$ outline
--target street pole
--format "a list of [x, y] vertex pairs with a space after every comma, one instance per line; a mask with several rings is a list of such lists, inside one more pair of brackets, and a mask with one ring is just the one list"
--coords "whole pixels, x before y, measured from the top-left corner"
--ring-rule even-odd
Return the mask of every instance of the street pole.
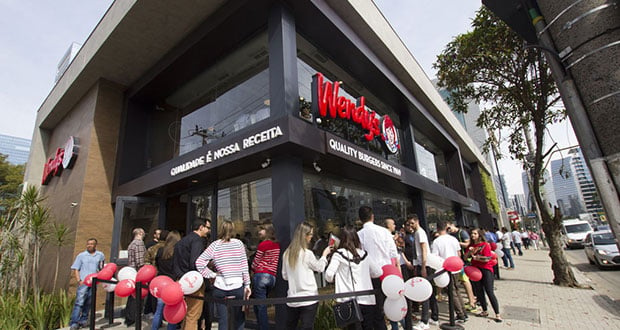
[[545, 55], [551, 68], [551, 72], [556, 83], [570, 120], [592, 175], [594, 181], [599, 191], [602, 203], [607, 215], [610, 227], [616, 238], [616, 244], [620, 247], [620, 206], [620, 202], [616, 188], [601, 150], [582, 101], [574, 82], [558, 58], [554, 43], [546, 28], [546, 24], [543, 18], [536, 9], [530, 8], [529, 13], [538, 36], [539, 44], [543, 50], [547, 50]]

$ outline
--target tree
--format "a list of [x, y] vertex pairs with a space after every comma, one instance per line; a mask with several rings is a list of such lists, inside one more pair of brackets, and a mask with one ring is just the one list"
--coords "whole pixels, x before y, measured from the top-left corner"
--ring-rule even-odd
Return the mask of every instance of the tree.
[[[477, 125], [491, 132], [498, 132], [499, 136], [491, 133], [483, 147], [485, 152], [497, 141], [508, 141], [508, 149], [513, 159], [521, 161], [525, 170], [530, 172], [532, 192], [542, 220], [542, 226], [549, 244], [555, 285], [577, 287], [576, 280], [564, 253], [560, 237], [562, 215], [557, 207], [551, 215], [542, 197], [540, 184], [543, 171], [544, 158], [549, 155], [543, 151], [546, 125], [565, 119], [564, 109], [554, 107], [559, 97], [547, 63], [539, 50], [525, 47], [522, 40], [499, 19], [492, 14], [487, 8], [481, 7], [472, 22], [473, 30], [455, 37], [438, 57], [434, 66], [438, 71], [438, 85], [447, 89], [451, 94], [447, 100], [455, 110], [466, 112], [469, 101], [475, 101], [486, 106], [478, 119]], [[533, 128], [534, 143], [529, 137]], [[508, 133], [507, 137], [502, 138], [502, 132]]]
[[0, 154], [0, 215], [6, 212], [12, 203], [19, 198], [21, 185], [24, 177], [25, 165], [12, 165], [7, 160], [8, 156]]

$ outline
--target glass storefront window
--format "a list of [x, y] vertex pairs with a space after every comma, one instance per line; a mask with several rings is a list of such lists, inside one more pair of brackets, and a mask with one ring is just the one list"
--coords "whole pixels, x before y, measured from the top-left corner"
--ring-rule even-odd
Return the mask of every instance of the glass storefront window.
[[235, 236], [244, 242], [251, 253], [255, 250], [259, 242], [257, 233], [259, 225], [266, 221], [271, 221], [272, 215], [271, 178], [262, 178], [245, 182], [241, 182], [237, 179], [235, 183], [228, 185], [224, 182], [222, 184], [223, 188], [218, 189], [218, 202], [217, 221], [211, 223], [216, 227], [224, 220], [232, 221], [235, 225]]
[[312, 246], [315, 253], [320, 253], [325, 246], [321, 245], [323, 239], [327, 238], [330, 233], [339, 234], [340, 228], [346, 225], [353, 225], [360, 229], [362, 224], [359, 220], [358, 213], [359, 207], [365, 205], [372, 207], [375, 217], [375, 223], [380, 224], [387, 218], [393, 218], [399, 227], [403, 224], [406, 216], [412, 209], [412, 202], [405, 196], [399, 195], [364, 186], [353, 181], [308, 173], [304, 173], [304, 189], [305, 219], [315, 226], [317, 235], [313, 236]]
[[448, 169], [443, 150], [441, 149], [420, 131], [414, 128], [415, 145], [416, 151], [416, 157], [418, 168], [418, 173], [430, 179], [443, 185], [449, 186]]
[[455, 215], [452, 206], [428, 200], [425, 200], [424, 203], [426, 212], [427, 228], [429, 233], [437, 230], [437, 222], [441, 220], [446, 221], [455, 221]]

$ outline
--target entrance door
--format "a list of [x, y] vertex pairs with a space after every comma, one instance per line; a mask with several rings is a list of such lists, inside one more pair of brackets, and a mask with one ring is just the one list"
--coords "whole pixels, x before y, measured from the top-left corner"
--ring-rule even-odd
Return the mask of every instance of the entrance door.
[[133, 229], [138, 228], [143, 228], [146, 234], [145, 243], [152, 239], [152, 234], [156, 228], [163, 228], [165, 224], [165, 203], [162, 199], [145, 197], [127, 196], [118, 196], [116, 200], [115, 209], [114, 224], [110, 260], [120, 265], [126, 264], [127, 260], [127, 248], [133, 238], [132, 233]]

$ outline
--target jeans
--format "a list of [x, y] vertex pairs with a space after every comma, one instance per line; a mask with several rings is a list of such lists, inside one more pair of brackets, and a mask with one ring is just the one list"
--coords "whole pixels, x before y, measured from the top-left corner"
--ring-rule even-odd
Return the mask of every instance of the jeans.
[[72, 311], [70, 321], [70, 325], [77, 324], [82, 326], [87, 324], [90, 308], [91, 302], [91, 288], [84, 284], [80, 284], [78, 288], [76, 294], [76, 298], [73, 310]]
[[[243, 299], [244, 293], [244, 286], [236, 289], [230, 290], [222, 290], [214, 286], [213, 297], [216, 299], [223, 299], [227, 297], [234, 297], [234, 299]], [[233, 329], [237, 329], [241, 330], [244, 329], [245, 323], [245, 315], [242, 310], [242, 306], [231, 306], [232, 312], [232, 318], [231, 322], [234, 322]], [[218, 328], [220, 330], [228, 330], [228, 313], [226, 305], [220, 303], [216, 303], [217, 313], [219, 317]]]
[[519, 255], [520, 256], [522, 256], [523, 255], [522, 248], [521, 249], [522, 244], [520, 243], [515, 243], [515, 245], [517, 248]]
[[[157, 299], [157, 303], [155, 312], [153, 317], [152, 324], [152, 330], [156, 330], [160, 328], [162, 323], [163, 311], [165, 305], [162, 299]], [[176, 330], [177, 326], [176, 324], [168, 323], [167, 328], [169, 330]]]
[[[255, 299], [264, 299], [267, 297], [268, 293], [275, 285], [276, 277], [270, 274], [266, 273], [255, 273], [253, 279], [254, 286], [253, 291], [253, 295]], [[269, 328], [267, 310], [267, 305], [254, 305], [254, 311], [256, 315], [258, 324], [258, 329], [262, 330], [266, 330]]]
[[503, 248], [504, 256], [502, 257], [503, 263], [505, 267], [509, 267], [514, 268], [515, 265], [510, 252], [510, 248]]
[[286, 329], [311, 330], [314, 329], [314, 320], [317, 312], [318, 306], [318, 302], [308, 306], [294, 307], [287, 306], [287, 317], [285, 330]]

